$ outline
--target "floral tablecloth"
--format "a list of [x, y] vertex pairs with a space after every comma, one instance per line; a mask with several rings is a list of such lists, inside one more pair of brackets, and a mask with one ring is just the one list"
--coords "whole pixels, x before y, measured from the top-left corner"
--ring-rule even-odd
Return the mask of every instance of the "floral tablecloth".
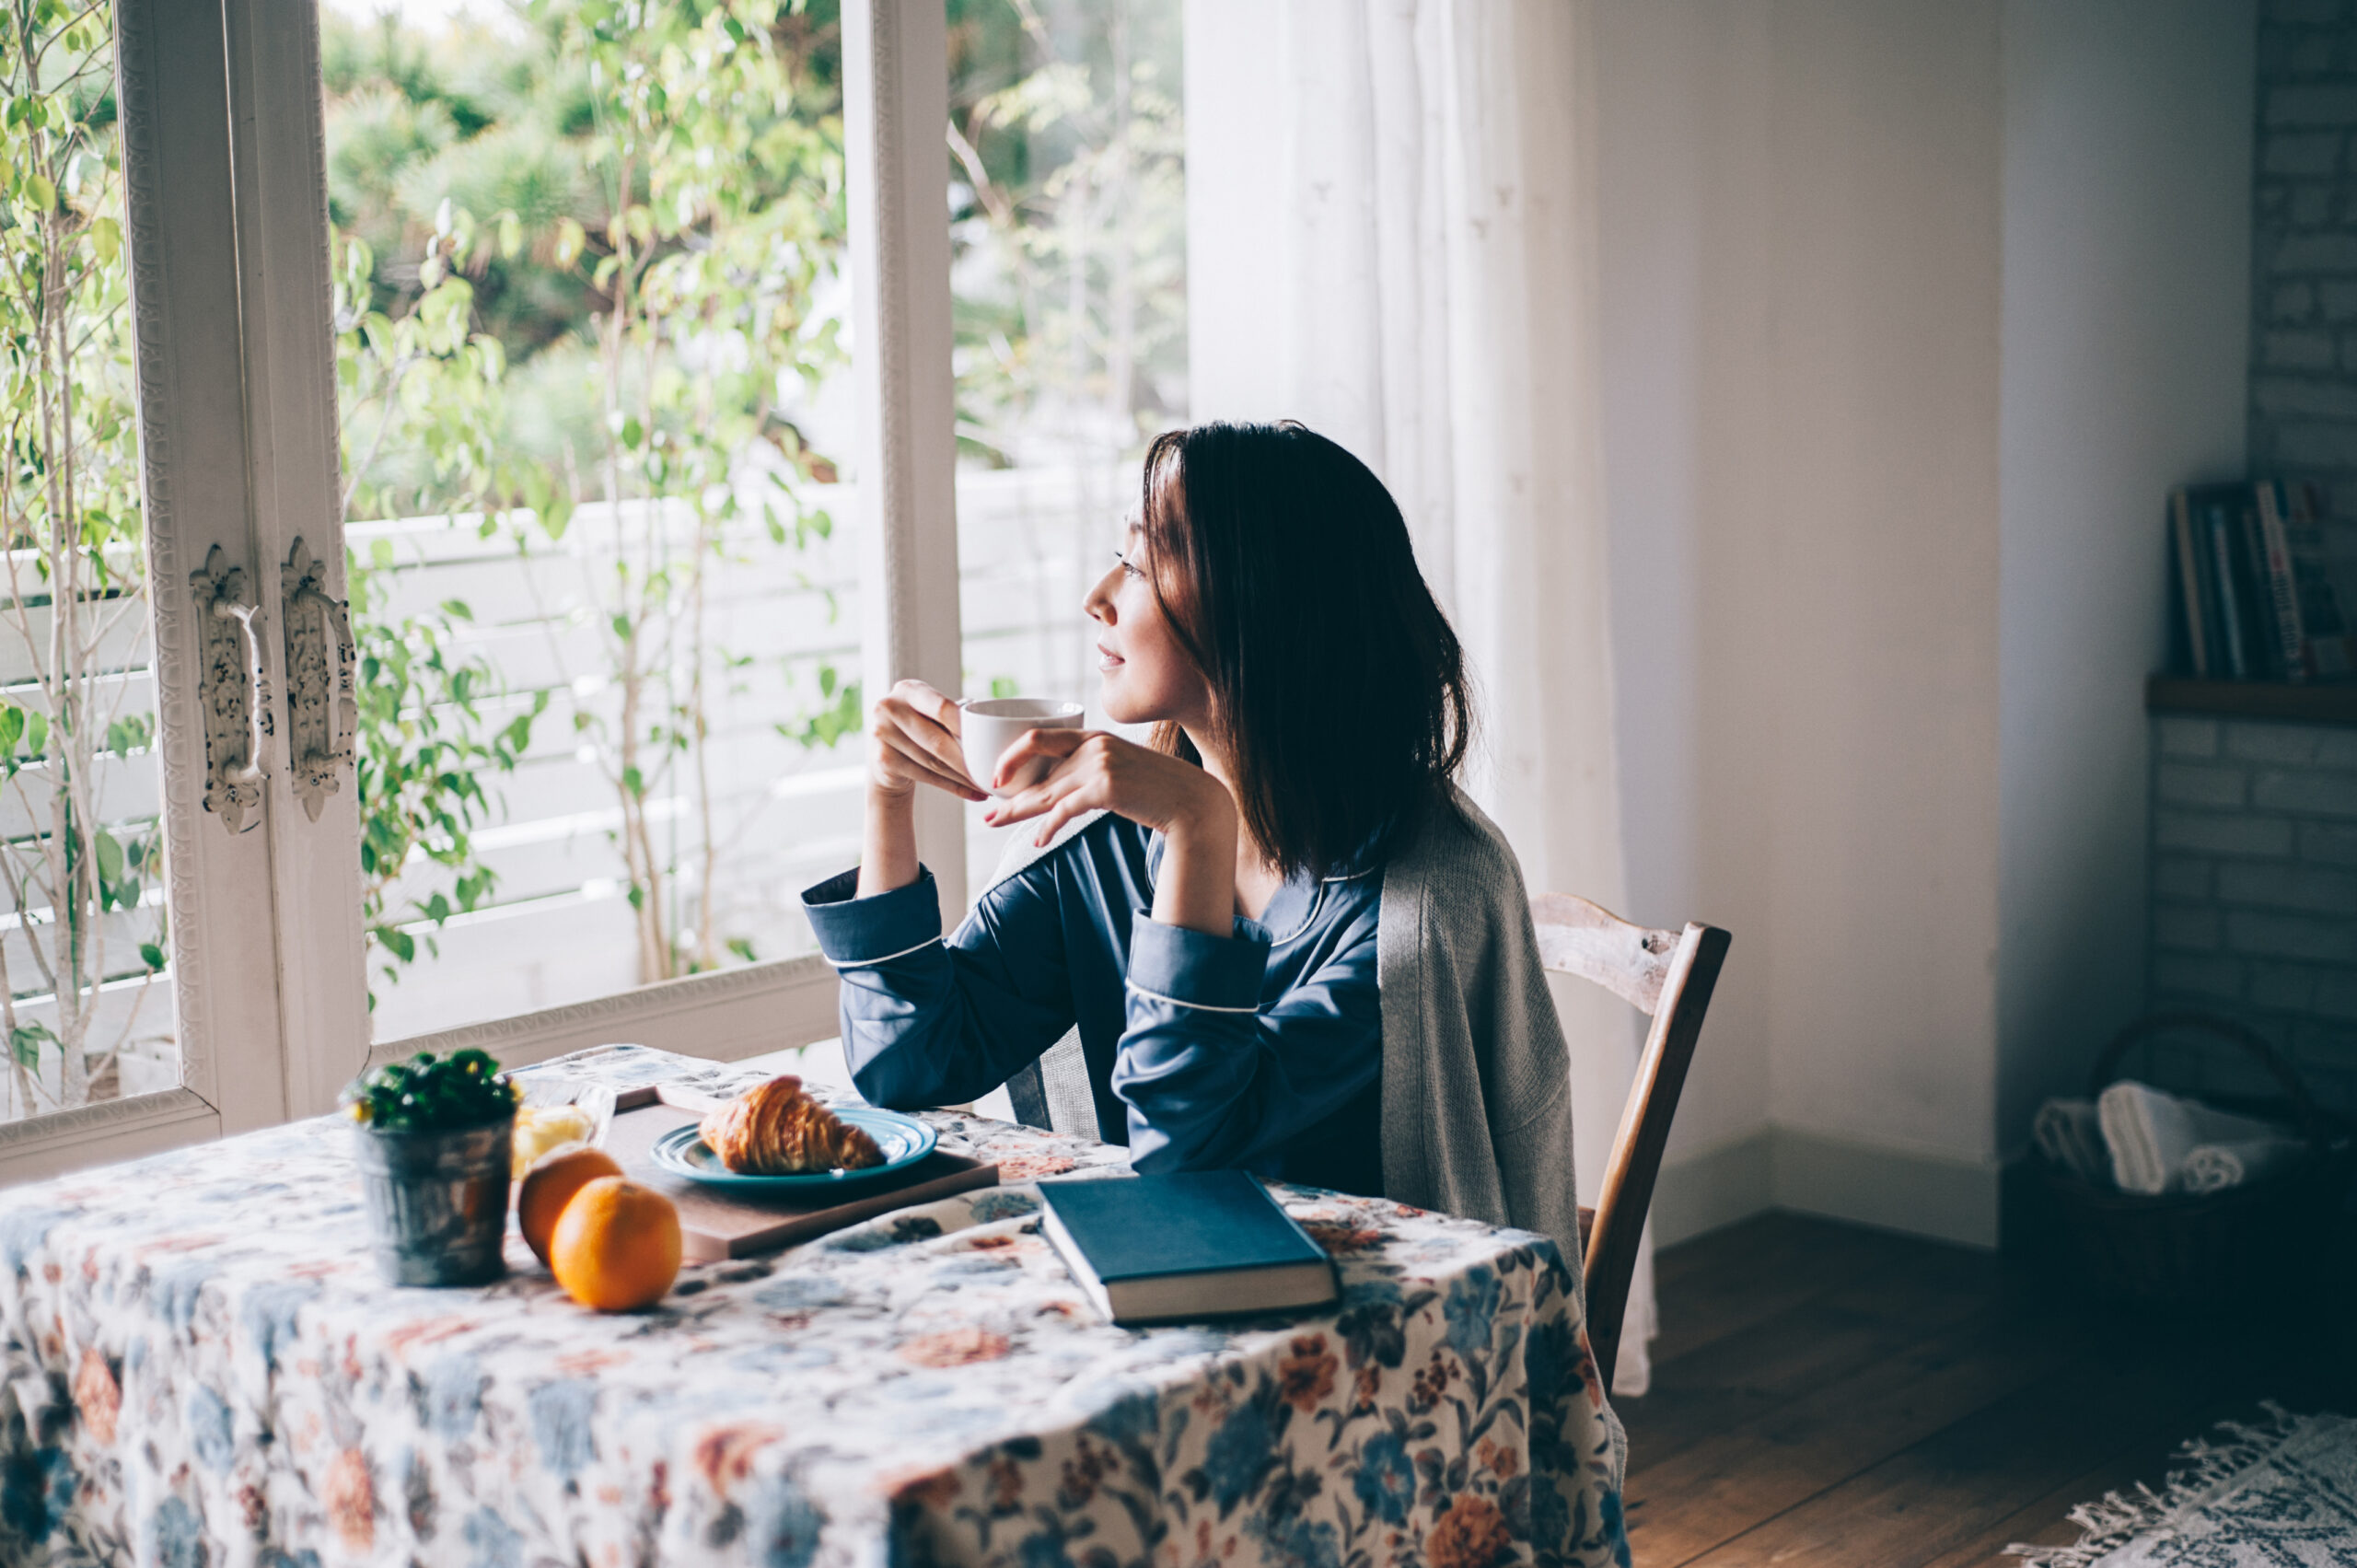
[[[933, 1112], [946, 1144], [1000, 1160], [1007, 1184], [897, 1214], [770, 1258], [686, 1268], [669, 1298], [647, 1314], [600, 1318], [573, 1306], [512, 1236], [508, 1278], [479, 1290], [388, 1288], [370, 1266], [345, 1122], [314, 1120], [0, 1194], [0, 1563], [154, 1563], [174, 1568], [322, 1568], [345, 1563], [535, 1568], [539, 1565], [1004, 1563], [1012, 1568], [1185, 1568], [1217, 1563], [1483, 1568], [1508, 1562], [1625, 1564], [1620, 1428], [1600, 1394], [1571, 1280], [1544, 1238], [1377, 1202], [1279, 1186], [1277, 1195], [1338, 1260], [1346, 1293], [1339, 1311], [1133, 1330], [1101, 1321], [1038, 1232], [1036, 1177], [1126, 1169], [1122, 1150], [992, 1121]], [[618, 1084], [678, 1079], [726, 1093], [750, 1080], [741, 1070], [621, 1046], [548, 1065]]]

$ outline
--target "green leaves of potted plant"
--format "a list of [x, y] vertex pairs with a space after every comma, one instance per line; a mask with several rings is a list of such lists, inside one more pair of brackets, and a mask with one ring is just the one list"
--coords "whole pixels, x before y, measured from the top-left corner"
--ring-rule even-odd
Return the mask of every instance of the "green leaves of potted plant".
[[507, 1210], [512, 1131], [519, 1093], [487, 1053], [470, 1048], [440, 1060], [429, 1051], [366, 1073], [348, 1086], [341, 1098], [354, 1124], [354, 1150], [372, 1225], [372, 1253], [386, 1282], [400, 1285], [459, 1285], [483, 1283], [500, 1275]]

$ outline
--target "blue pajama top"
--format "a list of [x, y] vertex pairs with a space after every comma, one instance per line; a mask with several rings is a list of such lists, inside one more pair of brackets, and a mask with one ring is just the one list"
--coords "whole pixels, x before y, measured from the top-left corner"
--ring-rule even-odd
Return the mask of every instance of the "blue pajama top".
[[826, 958], [840, 970], [842, 1042], [856, 1087], [873, 1104], [904, 1109], [971, 1100], [999, 1086], [1077, 1025], [1104, 1138], [1127, 1144], [1141, 1172], [1241, 1167], [1270, 1178], [1369, 1195], [1382, 1193], [1379, 1141], [1381, 1038], [1376, 962], [1380, 868], [1319, 880], [1299, 874], [1281, 887], [1258, 922], [1239, 917], [1225, 938], [1158, 923], [1150, 917], [1161, 838], [1110, 813], [989, 891], [945, 943], [932, 873], [898, 890], [858, 899], [854, 869], [804, 891], [804, 907]]

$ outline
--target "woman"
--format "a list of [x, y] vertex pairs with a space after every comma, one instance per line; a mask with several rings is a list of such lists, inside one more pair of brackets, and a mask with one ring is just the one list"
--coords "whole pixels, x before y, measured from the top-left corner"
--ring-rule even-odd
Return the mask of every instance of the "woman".
[[1469, 745], [1473, 718], [1457, 641], [1417, 570], [1403, 517], [1375, 475], [1334, 443], [1292, 424], [1203, 426], [1157, 438], [1145, 462], [1143, 513], [1084, 606], [1097, 626], [1105, 712], [1117, 723], [1155, 725], [1150, 746], [1076, 729], [1030, 731], [998, 764], [1002, 779], [1041, 756], [1054, 763], [1045, 781], [988, 808], [986, 821], [1028, 824], [1037, 857], [992, 886], [945, 945], [931, 877], [916, 862], [911, 800], [920, 787], [985, 800], [968, 778], [953, 702], [908, 681], [874, 705], [863, 865], [803, 895], [824, 954], [842, 973], [843, 1046], [857, 1086], [872, 1102], [905, 1107], [971, 1099], [1008, 1081], [1076, 1025], [1100, 1135], [1126, 1143], [1140, 1171], [1225, 1167], [1517, 1225], [1552, 1237], [1576, 1270], [1566, 1052], [1540, 971], [1525, 894], [1510, 850], [1451, 783]]
[[[975, 1098], [1033, 1065], [1075, 1025], [1098, 1135], [1127, 1141], [1133, 1167], [1149, 1171], [1226, 1166], [1518, 1226], [1552, 1239], [1576, 1294], [1580, 1274], [1566, 1048], [1546, 988], [1520, 871], [1501, 835], [1452, 784], [1473, 721], [1458, 644], [1418, 572], [1402, 517], [1374, 474], [1333, 444], [1293, 425], [1208, 425], [1157, 438], [1145, 463], [1143, 515], [1084, 607], [1096, 624], [1105, 712], [1118, 723], [1155, 725], [1150, 746], [1073, 729], [1033, 730], [998, 762], [999, 779], [1043, 756], [1055, 764], [1043, 782], [988, 808], [991, 822], [1028, 824], [1034, 857], [1002, 876], [945, 945], [932, 880], [916, 861], [911, 803], [920, 787], [985, 800], [967, 777], [955, 704], [906, 681], [873, 707], [864, 863], [803, 895], [824, 954], [842, 971], [842, 1040], [857, 1086], [871, 1101], [905, 1108]], [[1531, 1451], [1547, 1446], [1559, 1487], [1532, 1493], [1527, 1518], [1542, 1562], [1629, 1562], [1620, 1503], [1626, 1440], [1593, 1372], [1526, 1348]]]

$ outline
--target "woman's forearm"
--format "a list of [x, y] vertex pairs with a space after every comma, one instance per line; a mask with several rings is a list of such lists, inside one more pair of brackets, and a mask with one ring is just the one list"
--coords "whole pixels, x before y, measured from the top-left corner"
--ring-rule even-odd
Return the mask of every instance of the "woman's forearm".
[[1223, 800], [1216, 807], [1171, 820], [1164, 829], [1164, 853], [1157, 876], [1152, 916], [1156, 922], [1225, 938], [1234, 931], [1236, 907], [1237, 823], [1235, 810]]
[[866, 793], [864, 845], [857, 883], [857, 897], [867, 898], [897, 889], [916, 881], [920, 868], [915, 837], [913, 789], [892, 793], [871, 784]]

